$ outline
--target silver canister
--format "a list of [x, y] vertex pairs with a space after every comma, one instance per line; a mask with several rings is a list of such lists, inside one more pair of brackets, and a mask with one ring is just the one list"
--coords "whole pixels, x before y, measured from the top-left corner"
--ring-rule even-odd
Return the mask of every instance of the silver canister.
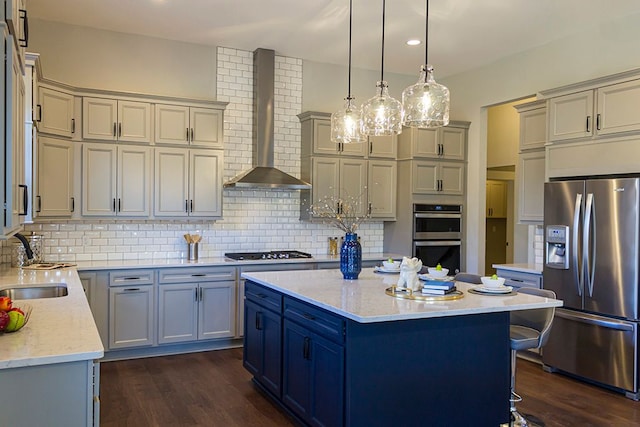
[[24, 247], [21, 242], [17, 242], [12, 244], [11, 257], [11, 267], [20, 268], [24, 266], [29, 265], [30, 261], [27, 257], [26, 251]]
[[195, 242], [196, 243], [188, 243], [188, 260], [193, 261], [198, 260], [198, 251], [199, 243]]
[[26, 251], [23, 244], [19, 241], [12, 244], [11, 257], [11, 267], [21, 267], [36, 263], [40, 263], [44, 262], [44, 251], [43, 236], [38, 234], [33, 233], [30, 235], [25, 235], [32, 252], [32, 259], [28, 259]]
[[45, 262], [44, 257], [44, 239], [43, 235], [33, 233], [29, 236], [26, 236], [30, 244], [31, 249], [33, 253], [33, 258], [30, 263], [41, 263]]

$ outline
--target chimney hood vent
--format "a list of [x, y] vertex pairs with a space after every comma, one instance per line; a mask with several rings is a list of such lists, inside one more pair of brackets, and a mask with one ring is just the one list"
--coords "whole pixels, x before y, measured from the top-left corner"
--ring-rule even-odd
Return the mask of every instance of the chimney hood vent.
[[258, 49], [254, 51], [253, 69], [254, 80], [253, 119], [253, 168], [238, 175], [224, 184], [224, 188], [277, 188], [301, 190], [311, 188], [310, 184], [294, 177], [274, 167], [274, 91], [275, 51], [266, 49]]

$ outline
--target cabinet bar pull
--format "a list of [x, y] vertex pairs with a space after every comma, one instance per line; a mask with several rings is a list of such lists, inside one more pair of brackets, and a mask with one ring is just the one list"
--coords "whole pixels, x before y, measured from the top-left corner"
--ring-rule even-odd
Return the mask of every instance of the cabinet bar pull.
[[189, 213], [188, 212], [188, 200], [185, 200], [185, 212]]
[[262, 328], [260, 320], [261, 314], [260, 312], [256, 312], [255, 321], [255, 327], [257, 330], [261, 330]]
[[121, 212], [121, 200], [122, 199], [118, 198], [118, 212]]
[[127, 280], [125, 281], [134, 280], [140, 280], [143, 278], [139, 276], [130, 276], [128, 277], [123, 277], [122, 280]]
[[113, 124], [113, 137], [115, 138], [117, 135], [117, 124], [115, 121]]
[[75, 120], [73, 117], [71, 120], [71, 133], [75, 133]]
[[599, 112], [596, 116], [596, 129], [598, 130], [602, 129], [600, 127], [600, 119], [601, 115]]
[[309, 320], [315, 320], [316, 318], [312, 315], [308, 313], [304, 312], [306, 313], [303, 313], [303, 317], [304, 317]]
[[369, 154], [372, 154], [373, 148], [373, 141], [370, 140], [369, 145], [370, 143], [370, 147]]
[[202, 288], [199, 288], [199, 300], [202, 301], [203, 301], [203, 299], [204, 293]]
[[114, 197], [112, 203], [112, 208], [113, 212], [116, 212], [116, 200]]
[[74, 212], [75, 210], [75, 197], [71, 197], [71, 212]]
[[132, 291], [138, 291], [141, 289], [137, 288], [126, 288], [123, 290], [128, 292]]
[[369, 202], [368, 207], [368, 214], [370, 215], [372, 212], [372, 204], [373, 203]]
[[36, 121], [39, 122], [43, 121], [42, 120], [42, 108], [41, 104], [37, 104], [37, 117]]
[[27, 215], [28, 205], [28, 189], [27, 185], [21, 184], [19, 184], [19, 187], [23, 189], [23, 212], [19, 213], [20, 216], [25, 216]]
[[18, 39], [20, 48], [21, 47], [28, 47], [29, 33], [28, 19], [27, 10], [21, 9], [19, 11], [19, 19], [23, 20], [24, 24], [23, 25], [24, 38], [20, 38]]
[[118, 125], [118, 137], [121, 137], [122, 133], [122, 125], [121, 121]]
[[191, 137], [191, 142], [195, 141], [194, 140], [194, 128], [191, 128], [190, 139]]
[[190, 212], [193, 213], [193, 201], [191, 198], [190, 203]]
[[36, 212], [41, 212], [41, 197], [39, 194], [37, 197], [36, 195], [38, 202], [38, 209], [37, 207]]
[[189, 138], [190, 134], [189, 132], [189, 128], [186, 128], [186, 141], [189, 142]]
[[266, 298], [267, 296], [267, 295], [260, 293], [261, 294], [256, 294], [256, 296], [262, 299]]
[[195, 288], [194, 290], [194, 294], [195, 300], [197, 303], [199, 295], [198, 294], [198, 288]]
[[587, 116], [586, 121], [586, 132], [590, 132], [591, 130], [590, 125], [590, 121], [591, 117], [589, 116]]
[[303, 352], [303, 358], [307, 360], [310, 360], [310, 339], [309, 337], [305, 337], [304, 339]]
[[192, 277], [206, 277], [206, 274], [191, 274]]

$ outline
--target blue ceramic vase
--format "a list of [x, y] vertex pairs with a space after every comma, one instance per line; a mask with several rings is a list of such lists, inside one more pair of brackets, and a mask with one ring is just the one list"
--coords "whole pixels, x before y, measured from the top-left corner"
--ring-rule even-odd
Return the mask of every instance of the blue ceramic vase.
[[340, 250], [340, 269], [343, 275], [343, 278], [350, 280], [357, 279], [360, 272], [361, 272], [362, 260], [362, 249], [356, 233], [346, 233], [345, 237]]

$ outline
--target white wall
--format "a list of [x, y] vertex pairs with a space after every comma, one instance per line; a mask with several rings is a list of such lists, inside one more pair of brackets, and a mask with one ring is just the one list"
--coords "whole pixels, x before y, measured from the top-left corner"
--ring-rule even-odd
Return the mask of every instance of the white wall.
[[467, 196], [467, 270], [479, 272], [484, 263], [484, 228], [486, 153], [486, 111], [484, 107], [532, 95], [543, 90], [640, 67], [640, 24], [640, 14], [635, 14], [608, 24], [504, 59], [488, 66], [441, 80], [451, 91], [451, 118], [471, 121], [469, 136]]
[[119, 91], [194, 98], [216, 99], [216, 48], [214, 47], [92, 29], [86, 27], [67, 25], [35, 19], [29, 19], [30, 43], [28, 51], [39, 53], [44, 76], [49, 79], [85, 88], [95, 88]]

